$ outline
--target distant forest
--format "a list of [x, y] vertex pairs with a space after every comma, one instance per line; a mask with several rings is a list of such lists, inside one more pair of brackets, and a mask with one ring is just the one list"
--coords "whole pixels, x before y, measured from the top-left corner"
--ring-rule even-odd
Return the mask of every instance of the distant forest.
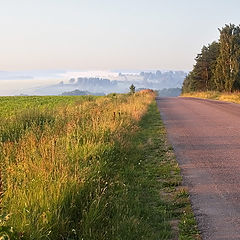
[[186, 77], [186, 73], [182, 71], [171, 71], [163, 72], [159, 71], [153, 72], [141, 72], [140, 74], [132, 75], [125, 74], [119, 73], [119, 80], [113, 80], [98, 78], [84, 78], [80, 77], [76, 79], [70, 79], [68, 85], [76, 86], [81, 88], [81, 90], [94, 91], [99, 91], [107, 93], [114, 91], [121, 92], [128, 91], [129, 86], [132, 84], [139, 88], [143, 88], [160, 89], [166, 88], [181, 87], [184, 79]]
[[192, 71], [187, 75], [183, 83], [182, 92], [184, 93], [198, 91], [211, 91], [230, 92], [240, 90], [240, 25], [236, 26], [233, 24], [226, 25], [222, 28], [218, 29], [220, 33], [220, 37], [218, 41], [213, 42], [207, 46], [203, 46], [201, 53], [196, 56], [195, 60], [196, 62], [194, 66]]
[[[181, 88], [187, 73], [182, 71], [159, 71], [154, 72], [143, 72], [134, 74], [124, 73], [120, 73], [114, 78], [110, 79], [95, 77], [85, 77], [71, 78], [66, 82], [62, 81], [57, 84], [52, 85], [48, 86], [44, 86], [37, 88], [33, 94], [42, 95], [62, 95], [60, 94], [69, 95], [78, 95], [89, 94], [89, 92], [95, 95], [101, 95], [108, 94], [113, 92], [120, 93], [125, 93], [129, 92], [129, 87], [132, 83], [138, 89], [145, 89], [147, 88], [156, 90], [160, 90], [166, 88]], [[75, 90], [79, 90], [76, 93]]]

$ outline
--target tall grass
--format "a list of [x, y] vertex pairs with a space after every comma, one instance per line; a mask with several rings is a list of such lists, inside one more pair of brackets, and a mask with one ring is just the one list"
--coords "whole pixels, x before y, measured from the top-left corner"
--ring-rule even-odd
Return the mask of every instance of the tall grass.
[[124, 155], [130, 143], [131, 136], [137, 129], [137, 123], [146, 111], [148, 106], [154, 100], [154, 92], [145, 92], [132, 95], [113, 95], [108, 97], [94, 98], [83, 101], [77, 101], [71, 100], [71, 104], [53, 104], [51, 108], [32, 106], [5, 117], [0, 123], [0, 153], [1, 175], [0, 189], [1, 199], [0, 203], [2, 218], [0, 226], [1, 234], [10, 236], [14, 239], [114, 239], [122, 225], [130, 219], [126, 219], [127, 206], [123, 203], [124, 197], [128, 192], [121, 173], [123, 166], [128, 164], [128, 160]]

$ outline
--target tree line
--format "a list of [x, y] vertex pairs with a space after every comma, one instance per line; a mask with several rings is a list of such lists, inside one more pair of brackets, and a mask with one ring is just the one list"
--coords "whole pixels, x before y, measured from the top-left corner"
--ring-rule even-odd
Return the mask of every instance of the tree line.
[[193, 67], [193, 69], [186, 77], [183, 83], [182, 92], [184, 93], [198, 91], [211, 91], [230, 92], [240, 90], [240, 25], [237, 26], [233, 24], [226, 25], [222, 28], [218, 29], [220, 33], [220, 37], [218, 41], [213, 42], [207, 46], [203, 46], [201, 53], [197, 55], [195, 59], [196, 63]]

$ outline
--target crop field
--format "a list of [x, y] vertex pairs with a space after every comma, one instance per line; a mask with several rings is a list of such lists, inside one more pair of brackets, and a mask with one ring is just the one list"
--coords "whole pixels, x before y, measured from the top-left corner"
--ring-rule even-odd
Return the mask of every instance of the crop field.
[[13, 115], [29, 108], [32, 109], [32, 108], [43, 109], [52, 109], [58, 106], [62, 107], [71, 104], [76, 103], [80, 103], [84, 101], [90, 101], [95, 99], [99, 97], [93, 96], [40, 96], [17, 96], [15, 97], [0, 97], [0, 116], [7, 117]]

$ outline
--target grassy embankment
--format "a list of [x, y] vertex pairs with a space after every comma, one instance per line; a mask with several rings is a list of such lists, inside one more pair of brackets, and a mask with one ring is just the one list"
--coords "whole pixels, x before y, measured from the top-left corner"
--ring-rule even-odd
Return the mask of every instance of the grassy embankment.
[[240, 92], [227, 93], [225, 92], [207, 91], [209, 92], [197, 92], [185, 93], [180, 96], [185, 97], [191, 97], [207, 99], [218, 100], [223, 101], [236, 103], [240, 103]]
[[197, 231], [186, 191], [180, 187], [181, 179], [171, 148], [166, 143], [165, 130], [154, 102], [154, 94], [146, 93], [133, 96], [121, 95], [105, 97], [40, 97], [0, 98], [1, 103], [0, 146], [1, 176], [0, 188], [1, 196], [1, 214], [0, 231], [2, 236], [7, 235], [12, 239], [84, 239], [88, 240], [113, 239], [171, 239], [178, 233], [180, 239], [197, 239]]

